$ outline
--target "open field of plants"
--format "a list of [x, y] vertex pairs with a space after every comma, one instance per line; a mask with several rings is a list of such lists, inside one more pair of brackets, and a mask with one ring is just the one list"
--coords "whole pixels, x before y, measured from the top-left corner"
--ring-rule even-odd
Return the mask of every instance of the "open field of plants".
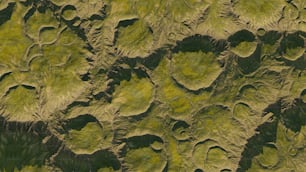
[[208, 172], [306, 172], [306, 0], [0, 0], [0, 172]]

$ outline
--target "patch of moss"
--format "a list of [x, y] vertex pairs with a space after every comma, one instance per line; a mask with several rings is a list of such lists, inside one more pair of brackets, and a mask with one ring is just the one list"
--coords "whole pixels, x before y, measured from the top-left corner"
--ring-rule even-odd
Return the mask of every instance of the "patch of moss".
[[155, 91], [154, 85], [151, 83], [149, 79], [145, 78], [139, 78], [137, 75], [133, 74], [131, 79], [128, 81], [124, 80], [120, 82], [120, 85], [115, 88], [115, 91], [113, 95], [113, 99], [112, 101], [113, 105], [114, 105], [119, 108], [119, 112], [121, 116], [129, 116], [138, 115], [145, 112], [150, 106], [153, 100], [154, 95]]
[[236, 15], [237, 14], [238, 15], [240, 19], [246, 22], [248, 22], [252, 25], [258, 28], [259, 27], [265, 27], [276, 22], [281, 18], [281, 14], [282, 10], [285, 5], [285, 1], [272, 0], [268, 0], [252, 1], [252, 2], [245, 0], [238, 0], [234, 1], [233, 9]]
[[139, 20], [130, 25], [126, 27], [122, 27], [118, 28], [118, 38], [116, 41], [116, 46], [118, 49], [119, 53], [123, 55], [123, 56], [127, 56], [132, 58], [139, 57], [144, 57], [148, 56], [151, 48], [152, 48], [153, 44], [153, 39], [152, 32], [149, 27], [145, 22], [146, 21]]
[[239, 31], [229, 37], [228, 40], [230, 43], [230, 51], [231, 51], [238, 56], [242, 58], [246, 58], [251, 56], [255, 51], [257, 48], [257, 42], [255, 41], [255, 37], [250, 31], [244, 30], [240, 30], [242, 31]]
[[222, 71], [222, 69], [217, 61], [217, 57], [211, 52], [207, 53], [197, 52], [186, 52], [184, 53], [180, 52], [173, 55], [171, 65], [172, 75], [175, 79], [178, 82], [184, 86], [188, 89], [195, 91], [200, 89], [209, 87], [216, 79]]
[[32, 44], [32, 41], [24, 35], [22, 15], [23, 16], [27, 10], [28, 9], [19, 3], [15, 3], [14, 11], [9, 21], [5, 22], [4, 24], [0, 25], [0, 41], [2, 42], [0, 46], [0, 63], [7, 66], [12, 69], [16, 68], [17, 67], [25, 68], [27, 66], [24, 66], [26, 60], [25, 57], [24, 59], [27, 48]]
[[68, 148], [69, 148], [74, 152], [77, 154], [91, 154], [99, 150], [101, 146], [103, 141], [103, 137], [104, 133], [102, 128], [95, 122], [89, 122], [80, 130], [73, 130], [75, 129], [69, 130], [69, 132], [65, 138], [65, 142]]
[[[150, 148], [146, 147], [142, 148], [129, 150], [124, 158], [125, 164], [129, 170], [137, 172], [149, 172], [153, 170], [154, 171], [162, 171], [164, 168], [166, 164], [165, 162], [165, 158], [159, 153], [156, 152]], [[144, 162], [147, 165], [143, 166]]]
[[4, 100], [5, 112], [4, 114], [9, 120], [14, 121], [30, 121], [35, 119], [35, 113], [37, 112], [38, 104], [38, 98], [36, 97], [36, 93], [35, 89], [29, 89], [23, 86], [18, 86], [15, 88], [11, 88], [11, 89], [8, 94]]
[[229, 15], [225, 15], [225, 14], [230, 12], [230, 1], [228, 0], [219, 0], [217, 1], [211, 0], [208, 1], [209, 5], [208, 8], [207, 13], [204, 13], [204, 20], [199, 23], [196, 27], [197, 29], [197, 33], [206, 34], [213, 36], [216, 39], [226, 39], [230, 34], [240, 30], [240, 28], [235, 21], [234, 17]]

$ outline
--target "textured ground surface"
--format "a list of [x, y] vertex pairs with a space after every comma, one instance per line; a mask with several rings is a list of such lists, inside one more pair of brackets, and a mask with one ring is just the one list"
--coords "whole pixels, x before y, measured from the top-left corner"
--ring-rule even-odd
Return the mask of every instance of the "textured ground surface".
[[300, 0], [109, 0], [0, 0], [0, 171], [46, 172], [50, 171], [77, 172], [97, 171], [102, 172], [117, 171], [140, 172], [245, 172], [305, 172], [306, 162], [306, 0]]

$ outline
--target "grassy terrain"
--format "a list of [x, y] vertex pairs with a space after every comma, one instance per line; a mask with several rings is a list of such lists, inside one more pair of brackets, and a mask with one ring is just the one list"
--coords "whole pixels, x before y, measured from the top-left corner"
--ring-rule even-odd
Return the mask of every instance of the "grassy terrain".
[[169, 171], [190, 172], [246, 172], [280, 172], [289, 171], [304, 172], [306, 164], [306, 71], [306, 4], [305, 0], [261, 0], [255, 1], [237, 0], [42, 0], [0, 0], [0, 171], [10, 172], [21, 171], [27, 172], [44, 171], [57, 172], [86, 171], [108, 172], [113, 171], [148, 172]]

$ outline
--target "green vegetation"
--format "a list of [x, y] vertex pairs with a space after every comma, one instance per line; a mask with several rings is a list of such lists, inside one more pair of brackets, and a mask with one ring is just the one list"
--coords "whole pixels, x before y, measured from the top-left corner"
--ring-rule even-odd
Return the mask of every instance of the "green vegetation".
[[206, 53], [198, 52], [191, 52], [181, 53], [173, 54], [171, 67], [172, 71], [172, 75], [176, 81], [183, 85], [187, 88], [191, 90], [198, 90], [202, 88], [206, 88], [210, 86], [215, 79], [221, 74], [222, 70], [217, 61], [217, 57], [211, 52]]
[[285, 5], [285, 1], [279, 0], [266, 0], [252, 1], [252, 2], [245, 0], [235, 0], [234, 3], [234, 11], [243, 21], [248, 22], [255, 27], [259, 28], [260, 27], [267, 27], [268, 25], [276, 23], [279, 18], [280, 20], [282, 9]]
[[50, 151], [46, 145], [41, 144], [41, 138], [31, 133], [27, 133], [26, 131], [9, 131], [1, 130], [0, 139], [0, 170], [9, 172], [29, 169], [33, 168], [34, 169], [36, 168], [30, 166], [35, 166], [38, 168], [44, 169], [43, 165], [48, 156], [52, 153], [48, 151]]
[[21, 171], [70, 172], [74, 171], [111, 172], [125, 171], [130, 172], [168, 172], [176, 171], [189, 172], [226, 172], [305, 171], [306, 126], [306, 56], [305, 52], [306, 32], [305, 0], [260, 0], [256, 1], [236, 0], [74, 0], [0, 0], [0, 171], [10, 172]]
[[136, 21], [131, 25], [124, 27], [120, 27], [118, 30], [118, 35], [117, 44], [119, 53], [123, 56], [134, 57], [144, 57], [148, 56], [152, 47], [153, 41], [153, 37], [149, 27], [148, 27], [144, 21], [143, 21], [137, 20], [139, 21]]
[[115, 88], [115, 90], [112, 102], [114, 106], [118, 106], [120, 113], [120, 115], [125, 116], [138, 115], [142, 113], [146, 112], [150, 105], [153, 100], [154, 94], [154, 87], [152, 83], [146, 78], [138, 78], [138, 76], [134, 75], [133, 75], [130, 81], [121, 81], [120, 85]]
[[103, 141], [103, 131], [101, 127], [95, 122], [89, 122], [79, 131], [74, 129], [70, 130], [65, 139], [65, 142], [70, 149], [74, 152], [78, 154], [91, 154], [98, 150], [99, 150], [101, 142]]

